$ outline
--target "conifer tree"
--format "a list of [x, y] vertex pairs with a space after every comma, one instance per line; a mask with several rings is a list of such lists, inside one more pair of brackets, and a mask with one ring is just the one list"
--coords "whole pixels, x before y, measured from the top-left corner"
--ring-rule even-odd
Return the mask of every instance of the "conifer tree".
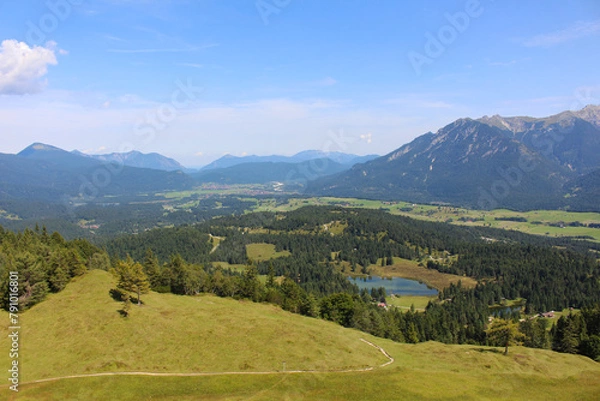
[[150, 284], [141, 264], [135, 262], [129, 257], [124, 261], [119, 261], [115, 270], [118, 279], [117, 288], [137, 294], [137, 301], [138, 305], [141, 305], [141, 294], [145, 294], [149, 292], [150, 288]]

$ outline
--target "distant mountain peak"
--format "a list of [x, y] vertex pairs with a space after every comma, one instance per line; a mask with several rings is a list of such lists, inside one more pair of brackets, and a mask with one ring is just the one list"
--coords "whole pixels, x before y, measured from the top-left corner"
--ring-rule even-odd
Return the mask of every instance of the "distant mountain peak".
[[597, 127], [600, 127], [600, 105], [590, 105], [592, 104], [586, 106], [582, 109], [573, 113], [576, 115], [576, 116], [589, 122]]
[[23, 156], [24, 156], [40, 151], [63, 151], [63, 150], [57, 147], [38, 142], [37, 142], [30, 145], [17, 154]]

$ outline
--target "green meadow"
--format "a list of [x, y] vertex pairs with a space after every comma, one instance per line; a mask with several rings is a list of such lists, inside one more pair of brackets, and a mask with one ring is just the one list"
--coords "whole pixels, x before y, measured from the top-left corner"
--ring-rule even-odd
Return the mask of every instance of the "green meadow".
[[254, 261], [263, 261], [275, 258], [282, 257], [291, 255], [289, 251], [285, 251], [277, 252], [274, 244], [258, 243], [246, 245], [246, 250], [248, 258]]

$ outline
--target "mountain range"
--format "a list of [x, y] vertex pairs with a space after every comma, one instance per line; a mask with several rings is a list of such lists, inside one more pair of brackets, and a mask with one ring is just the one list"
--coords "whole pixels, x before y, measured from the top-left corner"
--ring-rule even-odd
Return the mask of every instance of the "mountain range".
[[338, 164], [350, 166], [359, 163], [363, 163], [378, 157], [378, 155], [370, 155], [360, 156], [338, 152], [330, 152], [314, 150], [306, 150], [298, 153], [292, 156], [273, 155], [267, 156], [260, 156], [252, 155], [239, 157], [227, 154], [200, 169], [204, 171], [214, 169], [231, 167], [236, 165], [252, 163], [300, 163], [318, 159], [328, 159]]
[[461, 118], [433, 133], [429, 132], [381, 157], [373, 155], [359, 156], [337, 152], [305, 151], [292, 156], [224, 156], [198, 171], [188, 170], [175, 160], [155, 153], [145, 154], [136, 151], [92, 156], [77, 151], [69, 152], [50, 145], [35, 143], [15, 155], [0, 153], [0, 201], [38, 201], [51, 203], [74, 202], [105, 196], [133, 196], [138, 194], [190, 189], [202, 183], [247, 184], [283, 183], [277, 188], [298, 191], [311, 195], [411, 201], [419, 203], [446, 204], [480, 209], [503, 208], [521, 210], [561, 208], [580, 211], [600, 211], [600, 107], [590, 105], [578, 111], [567, 111], [545, 118], [488, 116], [477, 119]]
[[[183, 190], [207, 182], [226, 184], [262, 184], [272, 182], [281, 182], [296, 189], [302, 188], [309, 180], [348, 169], [357, 161], [369, 160], [377, 156], [358, 156], [335, 152], [305, 151], [293, 156], [241, 157], [226, 156], [214, 162], [212, 166], [200, 171], [187, 169], [175, 160], [156, 153], [145, 154], [136, 151], [98, 155], [89, 155], [76, 150], [69, 152], [54, 146], [40, 143], [34, 143], [15, 155], [0, 153], [0, 201], [38, 201], [52, 203], [77, 202], [109, 196], [133, 196], [143, 193], [153, 193], [171, 190]], [[332, 158], [323, 158], [324, 154]]]
[[121, 153], [114, 152], [109, 154], [91, 155], [75, 150], [71, 153], [81, 156], [92, 158], [102, 162], [111, 163], [119, 163], [130, 167], [145, 168], [168, 171], [178, 171], [191, 172], [196, 171], [185, 168], [177, 161], [173, 159], [157, 153], [153, 153], [145, 154], [138, 151], [133, 151]]
[[193, 179], [180, 171], [171, 172], [153, 169], [130, 167], [121, 163], [100, 161], [94, 158], [66, 151], [50, 145], [34, 143], [17, 154], [0, 154], [0, 201], [13, 200], [41, 201], [53, 203], [64, 203], [66, 199], [73, 201], [95, 198], [107, 195], [116, 195], [163, 191], [170, 189], [190, 189], [195, 183]]
[[308, 186], [308, 193], [321, 195], [383, 199], [398, 199], [416, 202], [450, 204], [482, 209], [502, 207], [519, 210], [564, 208], [600, 211], [600, 204], [597, 197], [600, 172], [600, 107], [590, 105], [579, 111], [568, 111], [545, 118], [486, 116], [477, 120], [466, 118], [457, 120], [434, 133], [429, 132], [384, 156], [355, 166], [347, 171], [314, 180]]

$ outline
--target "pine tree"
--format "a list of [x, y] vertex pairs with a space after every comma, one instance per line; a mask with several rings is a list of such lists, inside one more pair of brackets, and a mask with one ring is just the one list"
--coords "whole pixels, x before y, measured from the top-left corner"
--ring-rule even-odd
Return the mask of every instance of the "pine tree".
[[489, 345], [496, 346], [505, 346], [504, 355], [507, 355], [509, 346], [514, 345], [519, 345], [523, 338], [522, 334], [518, 329], [518, 324], [508, 320], [496, 318], [486, 331], [488, 342]]
[[141, 295], [149, 292], [150, 288], [150, 284], [141, 264], [134, 262], [129, 256], [126, 261], [119, 261], [115, 270], [118, 280], [117, 287], [123, 290], [136, 293], [138, 305], [141, 305]]
[[155, 256], [150, 248], [147, 248], [143, 264], [144, 270], [150, 282], [151, 288], [155, 290], [161, 286], [161, 269], [157, 257]]

